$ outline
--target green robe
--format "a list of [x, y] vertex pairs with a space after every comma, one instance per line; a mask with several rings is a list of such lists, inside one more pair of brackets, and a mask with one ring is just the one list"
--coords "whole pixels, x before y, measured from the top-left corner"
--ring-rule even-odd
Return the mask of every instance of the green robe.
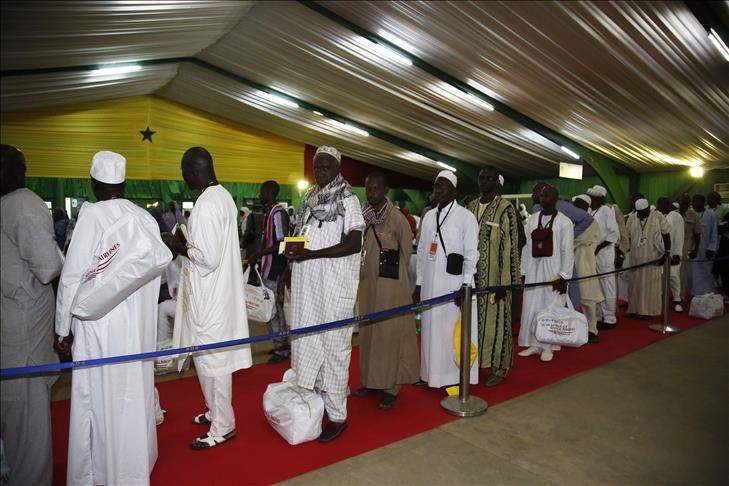
[[[469, 207], [479, 222], [479, 257], [476, 276], [476, 288], [516, 284], [520, 281], [519, 269], [520, 269], [519, 257], [517, 212], [511, 203], [497, 196], [488, 206], [479, 219], [479, 208], [480, 198], [472, 202]], [[512, 315], [512, 292], [508, 291], [504, 300], [491, 302], [491, 294], [478, 294], [479, 348], [479, 357], [480, 367], [506, 370], [513, 364]]]

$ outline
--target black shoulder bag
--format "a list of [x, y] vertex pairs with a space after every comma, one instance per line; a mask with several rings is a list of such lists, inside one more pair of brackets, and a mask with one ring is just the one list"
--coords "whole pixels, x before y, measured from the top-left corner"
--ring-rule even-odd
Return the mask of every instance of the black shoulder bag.
[[[464, 258], [463, 254], [454, 253], [448, 254], [441, 232], [440, 215], [440, 211], [438, 211], [436, 215], [437, 231], [443, 250], [447, 257], [446, 268], [447, 273], [453, 275], [459, 275], [463, 274]], [[446, 219], [451, 209], [449, 209], [445, 219]]]
[[380, 250], [379, 253], [379, 277], [394, 279], [399, 279], [400, 254], [399, 250], [384, 250], [382, 246], [374, 226], [373, 224], [368, 227], [371, 228], [373, 232], [378, 246]]

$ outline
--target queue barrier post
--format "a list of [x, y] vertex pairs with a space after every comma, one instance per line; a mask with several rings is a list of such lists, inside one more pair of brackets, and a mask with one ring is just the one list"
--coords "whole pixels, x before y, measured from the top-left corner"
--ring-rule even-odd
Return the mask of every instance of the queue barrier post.
[[671, 326], [668, 321], [670, 294], [670, 280], [671, 260], [670, 255], [667, 254], [663, 266], [663, 283], [662, 319], [661, 323], [651, 324], [649, 327], [650, 330], [664, 334], [675, 333], [682, 330], [677, 326]]
[[470, 284], [464, 284], [462, 288], [462, 301], [460, 347], [460, 368], [459, 395], [445, 397], [441, 402], [441, 406], [449, 413], [461, 417], [472, 417], [480, 415], [486, 412], [488, 405], [486, 401], [478, 397], [470, 396], [470, 371], [471, 322], [472, 290]]

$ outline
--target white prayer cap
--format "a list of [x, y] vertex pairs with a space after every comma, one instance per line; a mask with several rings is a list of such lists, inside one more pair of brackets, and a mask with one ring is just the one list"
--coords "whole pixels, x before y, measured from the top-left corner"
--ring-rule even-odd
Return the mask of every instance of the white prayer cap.
[[125, 170], [126, 160], [122, 155], [108, 151], [100, 151], [95, 154], [92, 159], [92, 164], [90, 172], [90, 176], [97, 181], [108, 184], [119, 184], [125, 182]]
[[607, 191], [605, 187], [599, 185], [595, 185], [587, 191], [587, 195], [594, 197], [604, 197], [607, 195]]
[[500, 173], [498, 177], [499, 183], [502, 187], [503, 187], [505, 180], [504, 178]]
[[447, 180], [452, 184], [454, 188], [457, 187], [457, 178], [455, 173], [451, 171], [447, 170], [443, 170], [437, 175], [436, 180], [439, 178], [443, 178]]
[[643, 198], [644, 199], [638, 199], [635, 203], [635, 209], [639, 211], [642, 210], [648, 209], [650, 206], [648, 200]]
[[329, 146], [320, 146], [315, 153], [314, 158], [321, 153], [330, 155], [336, 159], [338, 163], [341, 163], [341, 154], [336, 148]]
[[579, 199], [587, 203], [589, 207], [591, 204], [591, 197], [587, 195], [583, 194], [582, 194], [572, 198], [572, 202], [573, 202]]
[[680, 206], [677, 202], [673, 202], [672, 204], [675, 209], [679, 209], [680, 207]]

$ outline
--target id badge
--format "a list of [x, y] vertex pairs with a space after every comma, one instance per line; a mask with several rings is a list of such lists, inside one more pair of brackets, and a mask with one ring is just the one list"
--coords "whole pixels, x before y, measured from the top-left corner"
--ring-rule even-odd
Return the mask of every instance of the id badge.
[[361, 260], [360, 264], [362, 268], [363, 267], [365, 266], [366, 250], [363, 245], [361, 252]]
[[638, 243], [638, 246], [641, 247], [645, 246], [647, 241], [646, 237], [641, 236]]
[[430, 245], [428, 256], [428, 260], [433, 261], [436, 259], [437, 247], [438, 246], [437, 242], [433, 241]]
[[302, 227], [299, 236], [304, 237], [308, 237], [311, 229], [311, 224], [307, 224], [303, 226]]

